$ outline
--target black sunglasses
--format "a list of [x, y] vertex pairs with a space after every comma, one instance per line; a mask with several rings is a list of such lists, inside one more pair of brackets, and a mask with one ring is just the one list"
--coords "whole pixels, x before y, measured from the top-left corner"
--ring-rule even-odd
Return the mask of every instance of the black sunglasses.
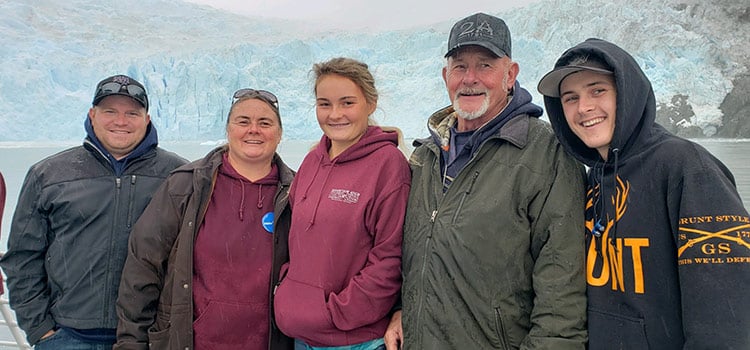
[[133, 84], [123, 84], [116, 82], [110, 82], [108, 83], [102, 84], [97, 92], [97, 96], [114, 93], [118, 93], [124, 90], [132, 97], [140, 101], [145, 101], [146, 97], [146, 93], [144, 89], [137, 85]]
[[259, 97], [273, 105], [277, 109], [279, 108], [278, 104], [278, 100], [276, 96], [272, 93], [268, 91], [264, 90], [257, 90], [249, 88], [244, 88], [236, 91], [233, 95], [234, 100], [233, 103], [237, 103], [237, 99], [248, 97]]

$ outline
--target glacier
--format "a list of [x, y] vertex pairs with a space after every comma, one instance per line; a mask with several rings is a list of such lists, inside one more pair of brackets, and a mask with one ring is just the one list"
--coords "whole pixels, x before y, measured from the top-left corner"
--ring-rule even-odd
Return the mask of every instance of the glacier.
[[[449, 103], [441, 76], [448, 33], [454, 20], [397, 30], [340, 30], [318, 29], [314, 23], [243, 16], [179, 0], [132, 0], [125, 3], [109, 0], [42, 0], [28, 1], [0, 0], [0, 142], [22, 142], [75, 141], [84, 138], [83, 124], [97, 82], [105, 76], [122, 73], [133, 77], [145, 84], [152, 105], [149, 112], [162, 140], [221, 140], [233, 90], [244, 87], [270, 90], [279, 96], [285, 139], [313, 140], [322, 135], [315, 120], [311, 70], [312, 64], [337, 56], [353, 57], [370, 65], [381, 97], [374, 117], [378, 123], [400, 127], [407, 139], [425, 136], [428, 115]], [[698, 127], [705, 136], [711, 136], [723, 126], [725, 115], [719, 107], [734, 87], [733, 80], [748, 73], [750, 29], [748, 23], [748, 5], [740, 0], [711, 2], [666, 0], [624, 0], [595, 4], [581, 0], [545, 0], [522, 7], [501, 11], [485, 10], [506, 20], [513, 37], [513, 59], [520, 63], [520, 84], [532, 93], [537, 104], [542, 105], [542, 98], [536, 91], [536, 83], [565, 49], [592, 36], [615, 42], [632, 53], [651, 80], [659, 103], [669, 107], [677, 96], [683, 96], [691, 113], [673, 120], [675, 125]], [[735, 9], [746, 11], [737, 15]], [[469, 14], [457, 14], [457, 19]]]

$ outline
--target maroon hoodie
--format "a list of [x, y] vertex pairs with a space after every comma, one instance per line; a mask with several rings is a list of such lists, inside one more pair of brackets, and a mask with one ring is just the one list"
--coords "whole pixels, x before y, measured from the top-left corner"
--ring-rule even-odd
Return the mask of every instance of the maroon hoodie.
[[405, 157], [397, 147], [397, 134], [384, 132], [378, 127], [369, 127], [361, 139], [334, 159], [329, 159], [330, 140], [324, 135], [318, 146], [306, 156], [291, 187], [292, 222], [289, 237], [290, 262], [282, 272], [286, 274], [275, 294], [275, 312], [277, 325], [288, 336], [300, 339], [313, 346], [344, 346], [382, 338], [389, 321], [388, 314], [399, 295], [401, 280], [401, 245], [405, 210], [410, 186], [410, 171]]
[[273, 242], [272, 228], [275, 194], [278, 182], [278, 170], [275, 165], [265, 178], [252, 183], [241, 175], [230, 165], [225, 152], [223, 162], [220, 167], [205, 218], [196, 238], [194, 250], [193, 296], [194, 304], [194, 342], [196, 349], [231, 349], [242, 343], [243, 349], [266, 350], [268, 346], [269, 312], [269, 298], [268, 289], [271, 271]]

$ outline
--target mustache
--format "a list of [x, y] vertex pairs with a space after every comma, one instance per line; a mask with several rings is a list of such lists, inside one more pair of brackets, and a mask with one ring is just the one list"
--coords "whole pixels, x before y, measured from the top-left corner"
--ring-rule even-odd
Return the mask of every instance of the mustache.
[[457, 90], [454, 95], [454, 100], [459, 98], [461, 94], [462, 95], [478, 95], [483, 94], [489, 97], [489, 93], [487, 89], [467, 88], [462, 88], [458, 90]]

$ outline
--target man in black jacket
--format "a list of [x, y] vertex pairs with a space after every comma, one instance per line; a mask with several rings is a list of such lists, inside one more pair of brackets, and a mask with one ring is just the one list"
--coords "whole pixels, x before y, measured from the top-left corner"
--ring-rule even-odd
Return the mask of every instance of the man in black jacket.
[[20, 327], [26, 332], [28, 341], [38, 349], [110, 349], [115, 340], [116, 316], [115, 303], [131, 228], [150, 200], [152, 195], [171, 170], [186, 163], [185, 159], [158, 147], [157, 133], [148, 113], [149, 102], [144, 86], [126, 75], [114, 75], [99, 82], [85, 125], [87, 135], [82, 146], [71, 148], [49, 157], [32, 166], [26, 176], [12, 222], [6, 254], [0, 260], [0, 265], [7, 275], [10, 305], [15, 310]]

